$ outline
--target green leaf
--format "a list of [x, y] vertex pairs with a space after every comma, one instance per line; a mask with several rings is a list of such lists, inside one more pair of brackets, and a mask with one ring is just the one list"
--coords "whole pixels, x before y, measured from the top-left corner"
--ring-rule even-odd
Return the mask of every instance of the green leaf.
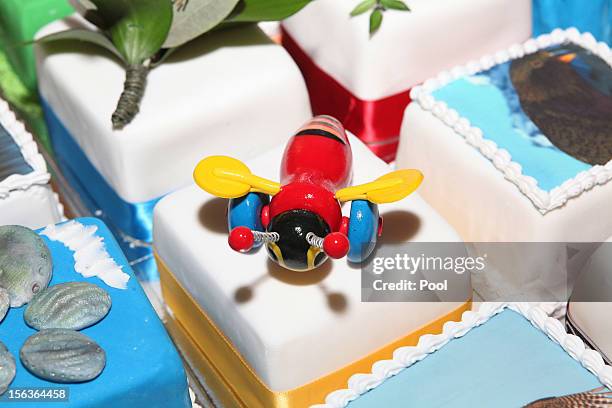
[[99, 32], [83, 29], [71, 29], [64, 31], [51, 34], [38, 39], [35, 41], [40, 43], [60, 41], [83, 41], [100, 46], [111, 52], [123, 61], [124, 61], [124, 57], [122, 55], [112, 42], [103, 34]]
[[381, 3], [385, 8], [390, 9], [404, 11], [410, 11], [410, 9], [403, 1], [399, 0], [381, 0]]
[[277, 21], [282, 20], [294, 14], [310, 3], [313, 0], [240, 0], [234, 10], [226, 20], [228, 22], [248, 22]]
[[172, 22], [172, 0], [91, 0], [97, 7], [99, 16], [103, 19], [112, 41], [125, 59], [128, 65], [139, 65], [159, 51], [166, 39]]
[[220, 23], [232, 12], [239, 0], [176, 0], [174, 3], [174, 15], [171, 27], [167, 38], [163, 46], [165, 48], [170, 48], [179, 46], [201, 35], [217, 26]]
[[377, 8], [371, 13], [370, 18], [370, 25], [369, 27], [370, 35], [372, 35], [376, 33], [380, 27], [383, 19], [383, 15], [381, 10]]
[[364, 13], [373, 8], [376, 4], [376, 0], [365, 0], [360, 3], [351, 11], [350, 15], [353, 17]]

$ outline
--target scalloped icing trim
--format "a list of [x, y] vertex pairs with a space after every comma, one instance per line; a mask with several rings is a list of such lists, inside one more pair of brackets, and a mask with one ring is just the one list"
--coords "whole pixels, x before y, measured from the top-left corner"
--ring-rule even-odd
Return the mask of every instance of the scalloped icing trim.
[[468, 144], [479, 150], [509, 181], [516, 185], [523, 194], [528, 197], [543, 215], [562, 206], [569, 200], [576, 197], [598, 185], [603, 185], [612, 179], [612, 159], [604, 166], [596, 165], [587, 171], [580, 172], [574, 177], [548, 192], [538, 187], [537, 179], [523, 174], [521, 165], [513, 161], [509, 152], [498, 147], [496, 143], [485, 138], [481, 129], [473, 126], [455, 110], [448, 107], [446, 103], [436, 100], [431, 93], [455, 80], [468, 75], [473, 75], [489, 69], [495, 65], [504, 63], [550, 46], [570, 42], [580, 46], [596, 54], [612, 67], [612, 54], [608, 45], [603, 42], [599, 42], [589, 33], [581, 34], [575, 27], [564, 30], [558, 29], [551, 32], [528, 40], [522, 44], [515, 44], [503, 51], [498, 52], [441, 73], [437, 76], [412, 89], [410, 98], [419, 104], [422, 109], [431, 113], [464, 138]]
[[32, 167], [33, 171], [25, 175], [12, 175], [1, 181], [0, 182], [0, 199], [4, 199], [10, 195], [11, 191], [18, 190], [26, 190], [34, 185], [44, 185], [48, 183], [51, 177], [47, 170], [46, 164], [43, 157], [39, 152], [35, 141], [24, 125], [10, 108], [6, 101], [0, 99], [0, 123], [7, 131], [18, 146], [26, 162]]
[[73, 256], [75, 264], [75, 270], [83, 276], [87, 278], [95, 276], [99, 278], [106, 284], [111, 287], [118, 289], [126, 289], [130, 276], [122, 271], [122, 267], [117, 264], [106, 251], [104, 243], [104, 239], [96, 234], [98, 227], [93, 225], [86, 226], [76, 221], [70, 221], [66, 223], [58, 225], [51, 225], [45, 228], [40, 234], [46, 236], [51, 240], [60, 242], [73, 251]]
[[477, 312], [471, 311], [464, 312], [460, 322], [450, 321], [444, 324], [442, 333], [438, 335], [425, 335], [420, 338], [416, 346], [400, 347], [394, 351], [392, 360], [380, 360], [373, 364], [371, 374], [356, 374], [350, 377], [347, 388], [334, 391], [327, 396], [324, 404], [312, 405], [311, 408], [343, 408], [364, 393], [381, 385], [384, 381], [445, 346], [451, 340], [462, 337], [472, 329], [483, 324], [493, 317], [508, 308], [524, 316], [535, 327], [543, 332], [552, 340], [563, 348], [568, 354], [596, 376], [607, 388], [612, 389], [612, 366], [605, 365], [603, 358], [599, 353], [586, 347], [584, 343], [579, 337], [567, 333], [562, 323], [558, 320], [547, 315], [540, 305], [526, 302], [520, 303], [483, 303]]

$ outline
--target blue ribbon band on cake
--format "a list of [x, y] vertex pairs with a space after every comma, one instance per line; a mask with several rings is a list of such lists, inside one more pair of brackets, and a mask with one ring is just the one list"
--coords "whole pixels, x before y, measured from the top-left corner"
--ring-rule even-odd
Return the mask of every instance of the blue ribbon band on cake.
[[[152, 241], [152, 220], [154, 207], [161, 197], [146, 202], [132, 203], [124, 201], [106, 181], [85, 155], [68, 131], [46, 101], [41, 99], [44, 114], [50, 133], [53, 148], [56, 154], [56, 160], [66, 179], [90, 212], [107, 222], [137, 274], [138, 278], [144, 281], [159, 280], [158, 274], [152, 254], [152, 250], [149, 246]], [[139, 240], [143, 245], [134, 245]]]

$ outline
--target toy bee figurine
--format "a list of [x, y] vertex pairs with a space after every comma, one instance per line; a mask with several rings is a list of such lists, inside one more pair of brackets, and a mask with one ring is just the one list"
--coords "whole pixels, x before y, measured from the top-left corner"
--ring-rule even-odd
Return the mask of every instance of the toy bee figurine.
[[[348, 138], [341, 123], [331, 116], [317, 116], [304, 125], [288, 142], [281, 165], [281, 184], [255, 176], [243, 162], [224, 156], [212, 156], [200, 161], [194, 172], [194, 179], [201, 188], [218, 197], [230, 199], [228, 212], [229, 244], [235, 251], [246, 252], [265, 243], [270, 257], [281, 266], [299, 272], [309, 271], [321, 265], [330, 257], [338, 259], [347, 255], [350, 262], [361, 262], [370, 255], [382, 230], [382, 220], [379, 216], [377, 204], [394, 202], [404, 198], [416, 190], [424, 176], [417, 170], [398, 170], [383, 176], [370, 183], [349, 187], [352, 171], [352, 153]], [[340, 202], [352, 201], [350, 218], [343, 217]]]

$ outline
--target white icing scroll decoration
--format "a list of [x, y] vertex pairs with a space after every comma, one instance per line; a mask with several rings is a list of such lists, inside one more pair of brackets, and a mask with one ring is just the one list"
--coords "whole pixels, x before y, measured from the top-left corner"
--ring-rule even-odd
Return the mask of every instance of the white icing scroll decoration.
[[576, 197], [598, 185], [603, 185], [612, 179], [612, 159], [604, 166], [596, 165], [587, 171], [583, 171], [549, 192], [539, 188], [536, 179], [523, 174], [521, 165], [513, 161], [509, 151], [500, 148], [492, 141], [487, 139], [480, 128], [471, 125], [469, 121], [447, 106], [444, 102], [436, 100], [430, 93], [466, 75], [473, 75], [489, 69], [497, 64], [516, 59], [550, 46], [571, 42], [585, 48], [601, 58], [612, 67], [612, 54], [608, 45], [603, 42], [597, 42], [590, 33], [581, 34], [575, 27], [565, 30], [557, 29], [549, 34], [545, 34], [521, 44], [514, 44], [506, 50], [482, 57], [465, 65], [440, 73], [437, 77], [427, 80], [423, 85], [412, 88], [411, 99], [415, 101], [426, 111], [430, 112], [464, 138], [468, 144], [479, 150], [509, 181], [516, 185], [523, 194], [528, 197], [543, 215], [562, 206], [569, 200]]
[[20, 149], [21, 153], [25, 160], [34, 169], [31, 173], [24, 175], [15, 174], [8, 177], [0, 182], [0, 199], [4, 199], [10, 195], [11, 191], [20, 190], [26, 190], [35, 185], [46, 185], [50, 179], [44, 159], [39, 152], [36, 144], [32, 136], [11, 110], [7, 102], [0, 98], [0, 123], [4, 127]]
[[521, 302], [523, 303], [483, 303], [477, 312], [471, 311], [464, 311], [461, 322], [454, 322], [450, 321], [444, 324], [442, 333], [438, 335], [427, 335], [421, 336], [416, 346], [400, 347], [394, 351], [392, 360], [380, 360], [373, 364], [371, 373], [365, 374], [355, 374], [350, 377], [347, 388], [334, 391], [327, 395], [325, 403], [311, 406], [311, 408], [343, 408], [362, 394], [378, 386], [388, 379], [438, 350], [454, 339], [462, 337], [472, 329], [481, 325], [499, 313], [508, 308], [524, 316], [535, 327], [543, 332], [553, 341], [558, 344], [573, 358], [579, 362], [599, 379], [604, 386], [612, 389], [612, 366], [605, 365], [602, 357], [598, 352], [588, 349], [580, 338], [567, 332], [560, 321], [548, 315], [538, 303]]
[[122, 271], [122, 267], [116, 264], [106, 250], [102, 237], [96, 235], [97, 226], [86, 226], [76, 221], [70, 221], [66, 223], [58, 225], [51, 225], [45, 228], [40, 234], [46, 236], [51, 240], [60, 242], [70, 249], [74, 252], [75, 270], [82, 275], [87, 278], [95, 276], [99, 278], [106, 284], [111, 287], [119, 289], [126, 289], [130, 276]]

